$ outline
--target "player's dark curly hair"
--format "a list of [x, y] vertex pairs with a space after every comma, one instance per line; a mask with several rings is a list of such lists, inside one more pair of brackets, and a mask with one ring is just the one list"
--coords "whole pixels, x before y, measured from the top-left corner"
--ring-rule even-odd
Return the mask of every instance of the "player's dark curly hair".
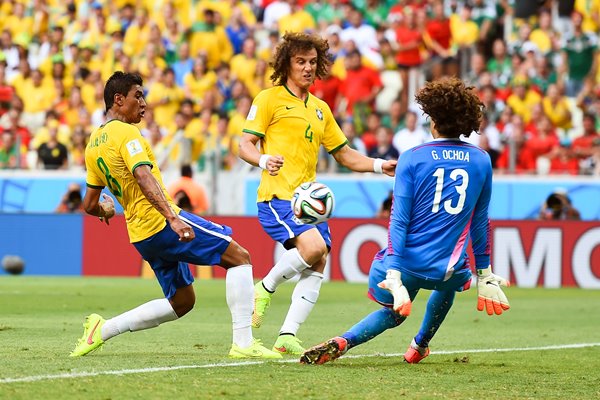
[[317, 52], [317, 58], [316, 77], [320, 79], [326, 76], [327, 71], [327, 67], [330, 63], [328, 55], [329, 46], [328, 42], [317, 35], [297, 32], [292, 33], [288, 32], [283, 37], [281, 42], [277, 47], [270, 65], [274, 71], [270, 78], [274, 85], [282, 85], [286, 83], [291, 64], [291, 58], [300, 53], [308, 52], [314, 48]]
[[423, 111], [433, 120], [436, 129], [443, 137], [454, 137], [458, 138], [461, 135], [469, 136], [473, 131], [478, 132], [483, 113], [483, 104], [477, 95], [472, 86], [466, 86], [462, 80], [452, 77], [429, 82], [416, 94], [415, 99], [417, 103], [421, 105]]
[[131, 73], [127, 73], [120, 71], [116, 71], [106, 82], [104, 90], [104, 98], [106, 109], [107, 111], [111, 109], [114, 103], [114, 97], [116, 93], [126, 96], [134, 85], [143, 85], [143, 80], [139, 75]]

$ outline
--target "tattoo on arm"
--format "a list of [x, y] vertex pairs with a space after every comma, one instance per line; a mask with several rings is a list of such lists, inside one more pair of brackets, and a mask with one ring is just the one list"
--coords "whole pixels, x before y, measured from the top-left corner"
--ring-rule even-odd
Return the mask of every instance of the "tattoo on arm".
[[169, 221], [177, 217], [174, 211], [171, 207], [162, 189], [156, 180], [153, 175], [149, 174], [142, 177], [138, 178], [138, 183], [142, 192], [155, 209], [156, 209]]

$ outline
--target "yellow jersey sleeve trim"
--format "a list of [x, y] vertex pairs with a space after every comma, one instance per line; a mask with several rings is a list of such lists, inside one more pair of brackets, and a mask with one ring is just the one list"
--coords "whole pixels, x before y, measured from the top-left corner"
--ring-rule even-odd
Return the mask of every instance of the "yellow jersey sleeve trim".
[[142, 165], [149, 165], [151, 168], [152, 170], [153, 164], [151, 162], [147, 161], [141, 161], [143, 162], [139, 162], [134, 165], [131, 172], [133, 174], [136, 168]]
[[93, 189], [102, 189], [106, 186], [103, 186], [93, 185], [86, 182], [86, 186]]
[[248, 129], [243, 129], [242, 132], [244, 133], [248, 133], [262, 138], [263, 136], [264, 138], [265, 134], [261, 133]]
[[329, 150], [329, 154], [333, 154], [339, 150], [343, 147], [348, 144], [348, 143], [347, 139], [345, 142], [340, 145], [330, 151]]

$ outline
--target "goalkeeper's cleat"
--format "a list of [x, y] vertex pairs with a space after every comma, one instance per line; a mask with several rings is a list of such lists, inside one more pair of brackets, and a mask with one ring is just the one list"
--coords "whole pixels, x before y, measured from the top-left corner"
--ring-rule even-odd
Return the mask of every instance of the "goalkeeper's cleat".
[[243, 348], [240, 347], [234, 343], [228, 355], [230, 358], [241, 359], [245, 358], [262, 359], [280, 359], [282, 358], [281, 354], [270, 350], [263, 346], [261, 341], [257, 339], [253, 339], [252, 343], [249, 347]]
[[311, 348], [304, 352], [299, 361], [304, 364], [315, 364], [319, 365], [336, 359], [345, 354], [348, 348], [348, 344], [346, 339], [342, 337], [335, 337]]
[[101, 336], [101, 329], [105, 322], [104, 318], [97, 314], [92, 314], [87, 316], [83, 324], [84, 330], [83, 336], [79, 339], [77, 344], [73, 351], [70, 353], [70, 357], [76, 357], [83, 356], [101, 347], [105, 343]]
[[254, 310], [252, 316], [252, 328], [258, 328], [262, 325], [265, 314], [270, 304], [272, 295], [273, 293], [267, 291], [264, 287], [261, 280], [254, 287], [254, 291], [255, 295], [254, 300]]
[[292, 335], [280, 335], [277, 339], [272, 349], [272, 350], [282, 354], [301, 355], [307, 350], [300, 345], [301, 341], [296, 337]]
[[404, 359], [406, 363], [414, 364], [418, 363], [429, 355], [430, 352], [429, 347], [422, 347], [416, 344], [415, 340], [413, 339], [405, 354], [404, 355]]

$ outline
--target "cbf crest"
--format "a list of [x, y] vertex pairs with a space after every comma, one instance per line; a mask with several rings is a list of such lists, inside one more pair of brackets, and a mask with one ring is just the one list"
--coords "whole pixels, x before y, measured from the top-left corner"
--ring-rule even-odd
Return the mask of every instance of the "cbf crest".
[[323, 121], [323, 114], [322, 110], [317, 108], [316, 110], [316, 114], [317, 118], [321, 121]]

